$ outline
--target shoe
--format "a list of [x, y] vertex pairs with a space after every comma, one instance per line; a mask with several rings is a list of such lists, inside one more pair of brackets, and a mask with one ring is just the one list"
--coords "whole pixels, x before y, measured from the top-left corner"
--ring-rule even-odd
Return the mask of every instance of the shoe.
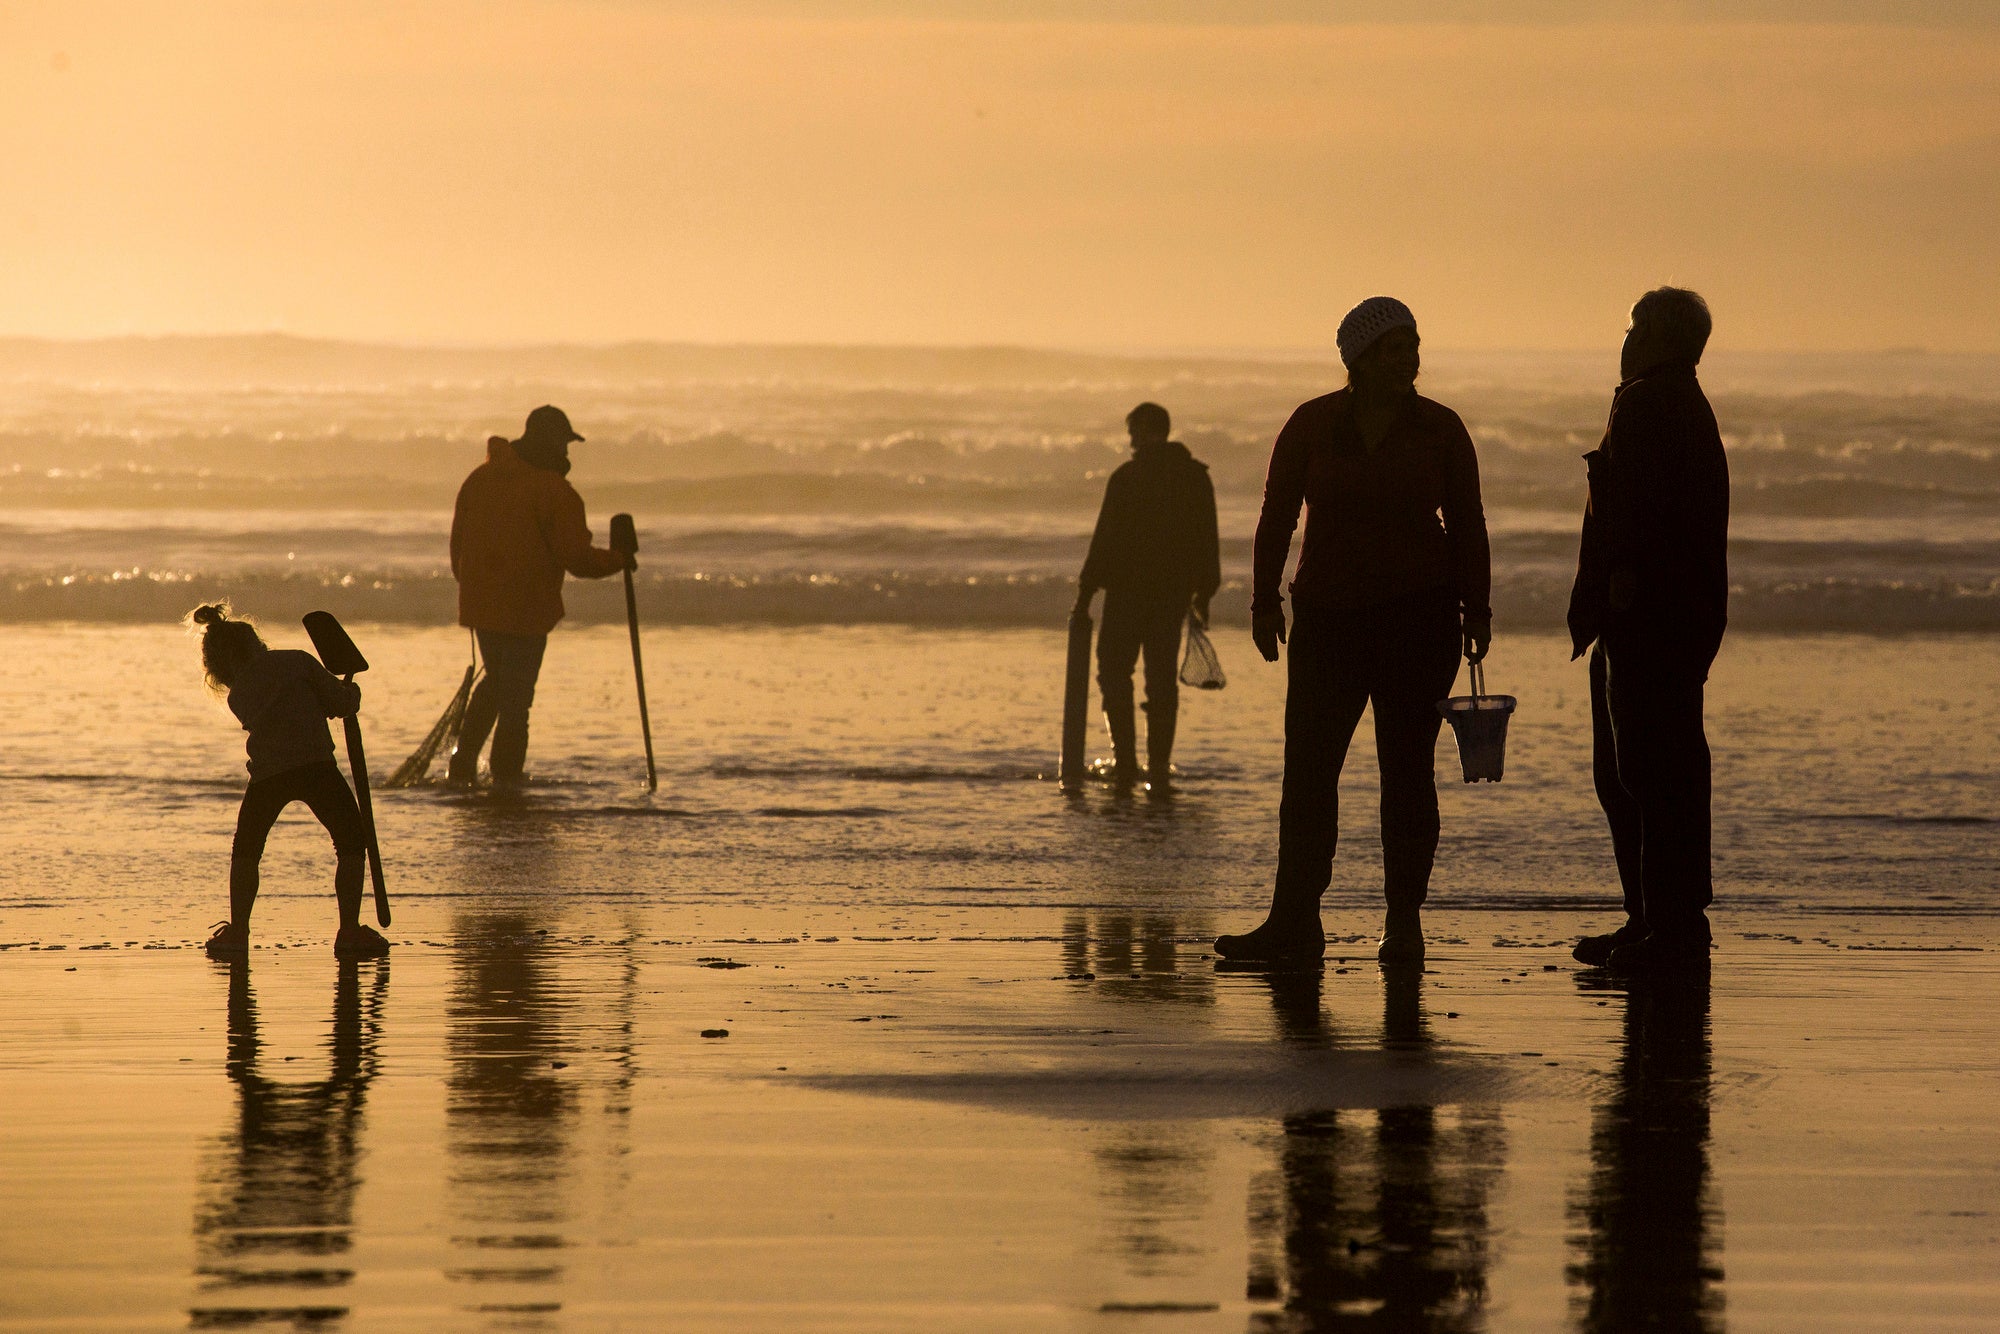
[[1641, 939], [1620, 945], [1612, 951], [1604, 966], [1611, 971], [1626, 974], [1686, 974], [1706, 971], [1710, 965], [1711, 942], [1705, 938], [1668, 936], [1655, 933]]
[[227, 960], [247, 960], [249, 946], [247, 932], [228, 921], [215, 923], [211, 935], [203, 947], [210, 959]]
[[1577, 961], [1591, 967], [1604, 967], [1618, 947], [1644, 939], [1647, 928], [1630, 918], [1621, 927], [1610, 933], [1582, 937], [1572, 951], [1572, 957]]
[[344, 959], [364, 959], [385, 957], [390, 951], [390, 943], [379, 932], [365, 925], [359, 924], [351, 927], [342, 927], [337, 934], [333, 947], [336, 957]]
[[1424, 962], [1425, 944], [1422, 932], [1420, 915], [1416, 911], [1402, 912], [1391, 911], [1386, 915], [1383, 935], [1378, 947], [1378, 962], [1385, 964], [1412, 964]]
[[1267, 921], [1249, 933], [1219, 936], [1214, 943], [1215, 952], [1225, 960], [1272, 962], [1305, 962], [1323, 959], [1325, 952], [1325, 938], [1323, 929], [1316, 917], [1310, 922], [1287, 926]]

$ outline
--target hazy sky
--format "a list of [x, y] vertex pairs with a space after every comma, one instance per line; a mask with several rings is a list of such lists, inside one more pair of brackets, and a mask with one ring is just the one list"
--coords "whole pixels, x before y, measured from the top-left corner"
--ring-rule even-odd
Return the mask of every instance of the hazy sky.
[[112, 4], [7, 0], [0, 16], [0, 332], [40, 334], [265, 330], [416, 341], [608, 340], [1002, 342], [1099, 347], [1325, 347], [1344, 308], [1376, 291], [1408, 299], [1434, 344], [1571, 348], [1615, 340], [1632, 297], [1662, 280], [1700, 287], [1718, 311], [1718, 338], [1738, 347], [2000, 348], [2000, 25], [1994, 0], [1684, 3], [1269, 0], [1226, 6], [1190, 0], [685, 0], [487, 0]]

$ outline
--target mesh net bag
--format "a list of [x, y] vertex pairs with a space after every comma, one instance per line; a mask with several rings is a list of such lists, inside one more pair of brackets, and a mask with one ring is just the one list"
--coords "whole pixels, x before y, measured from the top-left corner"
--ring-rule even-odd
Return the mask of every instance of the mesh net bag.
[[1179, 670], [1179, 679], [1185, 686], [1205, 690], [1220, 690], [1226, 686], [1226, 677], [1218, 656], [1202, 624], [1190, 613], [1186, 623], [1185, 646]]
[[449, 751], [456, 743], [477, 674], [477, 665], [468, 665], [460, 686], [443, 713], [416, 749], [381, 786], [386, 789], [400, 789], [414, 786], [423, 781], [439, 751]]

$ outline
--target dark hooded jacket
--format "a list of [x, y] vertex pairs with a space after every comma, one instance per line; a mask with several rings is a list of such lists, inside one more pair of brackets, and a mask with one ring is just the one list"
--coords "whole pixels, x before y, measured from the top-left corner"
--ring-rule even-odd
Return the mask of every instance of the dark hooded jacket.
[[1170, 441], [1143, 447], [1110, 475], [1079, 585], [1087, 591], [1103, 588], [1110, 594], [1185, 604], [1191, 596], [1212, 597], [1220, 584], [1218, 529], [1214, 493], [1206, 465], [1195, 459], [1182, 443]]
[[1576, 657], [1601, 638], [1609, 647], [1628, 648], [1657, 664], [1707, 668], [1719, 647], [1727, 623], [1729, 470], [1716, 419], [1690, 363], [1659, 368], [1623, 382], [1615, 393], [1607, 431], [1599, 448], [1585, 455], [1589, 481], [1578, 568], [1567, 617]]
[[451, 567], [459, 585], [460, 624], [477, 629], [529, 637], [547, 635], [565, 614], [561, 591], [565, 573], [597, 579], [624, 570], [624, 556], [592, 545], [582, 499], [565, 478], [569, 463], [559, 450], [522, 448], [521, 444], [494, 437], [488, 441], [488, 460], [469, 475], [458, 494], [450, 540]]

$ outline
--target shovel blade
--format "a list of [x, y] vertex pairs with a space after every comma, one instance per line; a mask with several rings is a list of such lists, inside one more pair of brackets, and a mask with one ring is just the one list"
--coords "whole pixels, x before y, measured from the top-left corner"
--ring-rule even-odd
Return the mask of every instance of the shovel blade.
[[304, 627], [326, 669], [336, 676], [347, 676], [367, 671], [369, 664], [332, 613], [321, 610], [308, 613], [303, 619]]

